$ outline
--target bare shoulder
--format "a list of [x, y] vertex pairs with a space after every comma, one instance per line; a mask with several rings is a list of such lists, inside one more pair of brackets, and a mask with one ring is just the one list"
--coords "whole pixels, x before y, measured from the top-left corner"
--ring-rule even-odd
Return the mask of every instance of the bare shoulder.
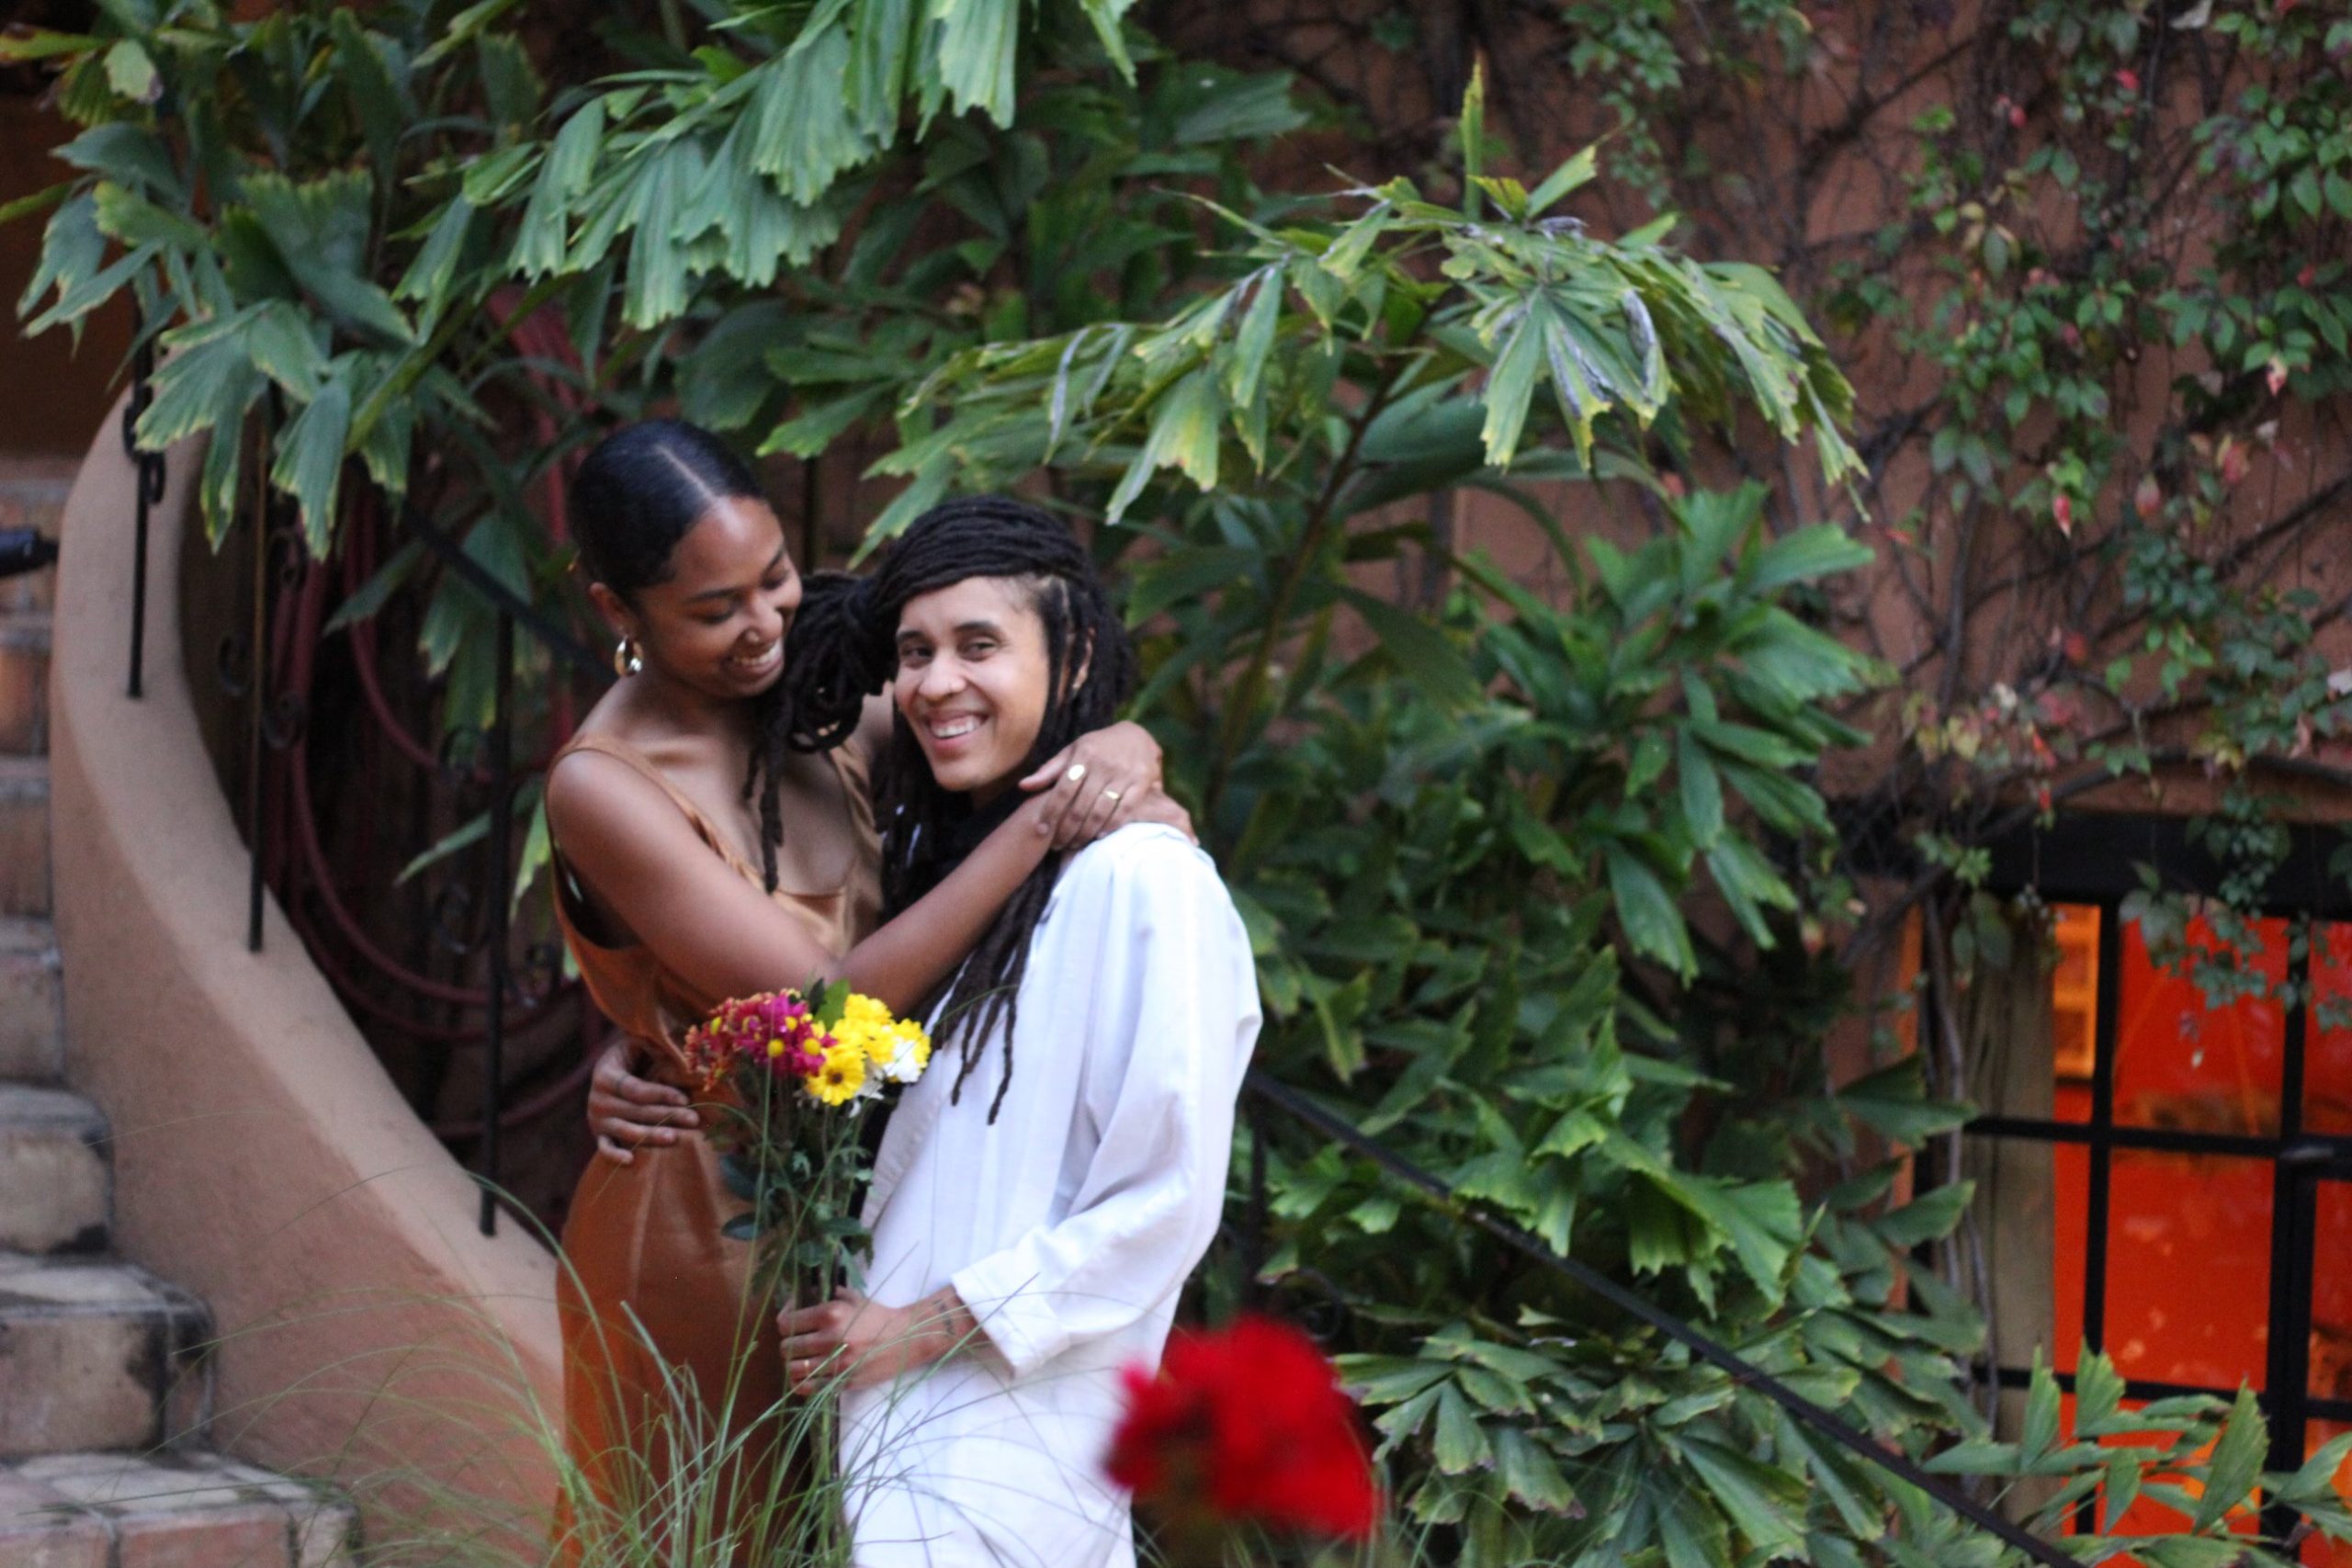
[[563, 751], [550, 765], [546, 775], [546, 799], [550, 819], [559, 825], [574, 816], [595, 816], [600, 807], [616, 797], [624, 799], [655, 786], [636, 769], [606, 751], [582, 747]]
[[661, 784], [620, 758], [590, 748], [567, 751], [548, 772], [545, 798], [550, 830], [568, 854], [577, 857], [584, 851], [596, 859], [595, 851], [639, 840], [668, 852], [681, 835], [694, 837], [691, 826]]

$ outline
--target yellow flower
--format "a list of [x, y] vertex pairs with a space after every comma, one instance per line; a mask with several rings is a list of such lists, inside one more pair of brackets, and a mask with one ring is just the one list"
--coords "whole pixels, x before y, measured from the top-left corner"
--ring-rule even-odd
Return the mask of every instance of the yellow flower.
[[903, 1084], [914, 1082], [927, 1066], [931, 1047], [930, 1039], [919, 1021], [895, 1019], [886, 1006], [874, 998], [853, 993], [845, 1004], [842, 1019], [833, 1032], [837, 1040], [857, 1046], [873, 1070], [888, 1081]]
[[873, 1059], [881, 1032], [869, 1023], [844, 1019], [832, 1032], [834, 1038], [844, 1046], [856, 1050], [869, 1060]]
[[866, 1064], [864, 1051], [853, 1043], [840, 1040], [837, 1033], [834, 1044], [822, 1050], [822, 1065], [806, 1080], [807, 1091], [814, 1099], [828, 1106], [840, 1106], [857, 1095], [866, 1079]]
[[920, 1024], [910, 1020], [897, 1023], [876, 1044], [873, 1056], [878, 1070], [889, 1081], [903, 1084], [913, 1083], [927, 1069], [932, 1049], [930, 1038]]

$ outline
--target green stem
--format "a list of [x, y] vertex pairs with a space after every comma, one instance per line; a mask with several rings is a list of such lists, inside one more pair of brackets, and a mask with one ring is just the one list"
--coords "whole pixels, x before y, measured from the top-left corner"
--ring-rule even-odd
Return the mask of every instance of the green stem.
[[[1288, 615], [1333, 520], [1338, 497], [1354, 470], [1365, 434], [1394, 396], [1412, 360], [1401, 354], [1351, 427], [1348, 443], [1333, 466], [1308, 514], [1298, 543], [1283, 572], [1250, 663], [1224, 715], [1216, 756], [1204, 796], [1207, 819], [1214, 822], [1232, 768], [1246, 739], [1251, 716], [1262, 696], [1274, 653], [1283, 637]], [[1412, 342], [1410, 336], [1395, 346], [1401, 351]]]
[[[353, 418], [347, 449], [356, 452], [387, 407], [397, 398], [405, 396], [455, 339], [465, 325], [479, 319], [475, 312], [452, 308], [445, 311], [443, 321], [426, 343], [406, 355], [398, 370], [377, 388]], [[472, 360], [501, 344], [570, 279], [560, 274], [544, 279], [533, 288], [507, 319], [475, 349]]]

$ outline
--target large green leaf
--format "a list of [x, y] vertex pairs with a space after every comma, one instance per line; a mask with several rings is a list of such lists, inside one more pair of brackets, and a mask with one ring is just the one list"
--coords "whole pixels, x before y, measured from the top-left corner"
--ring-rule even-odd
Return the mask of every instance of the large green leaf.
[[1635, 854], [1612, 843], [1603, 851], [1611, 891], [1627, 937], [1636, 953], [1667, 964], [1678, 974], [1688, 975], [1696, 969], [1696, 959], [1685, 922], [1674, 900], [1658, 876]]
[[[844, 27], [830, 25], [806, 31], [782, 57], [763, 68], [750, 113], [752, 168], [775, 179], [788, 197], [804, 207], [825, 196], [840, 175], [867, 160], [876, 149], [850, 111], [848, 97], [853, 45]], [[989, 0], [962, 0], [963, 5], [988, 4]]]
[[135, 427], [139, 443], [146, 450], [158, 451], [185, 437], [225, 422], [232, 410], [239, 417], [262, 382], [253, 366], [244, 333], [265, 307], [257, 304], [231, 316], [164, 333], [161, 343], [165, 351], [153, 380], [153, 398]]
[[1761, 593], [1792, 583], [1815, 581], [1823, 577], [1868, 566], [1874, 558], [1872, 552], [1836, 525], [1824, 523], [1798, 529], [1759, 549], [1741, 574], [1750, 591]]
[[1284, 72], [1242, 76], [1204, 66], [1191, 66], [1182, 73], [1188, 78], [1197, 78], [1197, 96], [1189, 103], [1176, 120], [1172, 137], [1179, 145], [1192, 146], [1273, 136], [1300, 128], [1307, 122], [1307, 113], [1293, 100], [1294, 79]]
[[202, 226], [184, 215], [164, 209], [122, 186], [102, 180], [94, 188], [98, 226], [105, 234], [129, 246], [171, 246], [185, 250], [200, 249], [208, 243]]
[[591, 186], [605, 133], [605, 109], [603, 98], [593, 98], [572, 113], [557, 134], [539, 167], [519, 225], [510, 265], [526, 278], [563, 270], [568, 265], [569, 238], [574, 206]]
[[1892, 1142], [1915, 1148], [1967, 1122], [1976, 1112], [1972, 1105], [1934, 1100], [1928, 1096], [1922, 1058], [1916, 1052], [1845, 1085], [1835, 1093], [1837, 1105]]
[[1466, 660], [1440, 628], [1383, 598], [1351, 587], [1342, 587], [1340, 595], [1355, 609], [1399, 670], [1427, 699], [1445, 709], [1456, 710], [1476, 705], [1483, 695], [1481, 684]]
[[323, 559], [333, 540], [339, 477], [350, 431], [354, 390], [345, 374], [331, 374], [314, 398], [298, 412], [278, 438], [277, 460], [271, 474], [272, 483], [292, 496], [299, 509], [311, 555]]
[[1507, 468], [1517, 451], [1534, 389], [1535, 378], [1544, 361], [1544, 323], [1531, 306], [1513, 320], [1496, 356], [1482, 396], [1487, 412], [1482, 436], [1487, 461], [1497, 468]]
[[944, 102], [958, 111], [977, 110], [1001, 127], [1012, 123], [1016, 85], [1015, 70], [1023, 0], [924, 0], [925, 30], [931, 45], [922, 62], [922, 108], [928, 118]]
[[2248, 1504], [2267, 1444], [2267, 1434], [2257, 1397], [2242, 1384], [2206, 1465], [2204, 1481], [2190, 1524], [2192, 1530], [2202, 1531], [2218, 1525], [2229, 1512]]
[[1105, 508], [1106, 522], [1117, 523], [1159, 468], [1177, 467], [1203, 489], [1214, 488], [1217, 478], [1221, 407], [1214, 376], [1205, 366], [1182, 376], [1150, 409], [1148, 434]]
[[343, 172], [300, 183], [271, 172], [248, 175], [240, 193], [286, 271], [329, 312], [353, 330], [374, 333], [401, 344], [413, 341], [413, 330], [385, 290], [364, 275], [371, 220], [372, 185], [364, 174]]
[[1802, 1483], [1789, 1472], [1761, 1463], [1746, 1454], [1705, 1438], [1685, 1438], [1678, 1445], [1684, 1459], [1748, 1545], [1766, 1561], [1799, 1555], [1803, 1551], [1805, 1495]]

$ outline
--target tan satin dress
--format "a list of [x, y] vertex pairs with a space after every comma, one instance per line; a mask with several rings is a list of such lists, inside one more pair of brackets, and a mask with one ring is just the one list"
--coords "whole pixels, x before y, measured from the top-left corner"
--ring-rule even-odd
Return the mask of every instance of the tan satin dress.
[[[775, 1460], [775, 1409], [786, 1392], [771, 1303], [750, 1299], [750, 1245], [723, 1237], [720, 1225], [748, 1206], [726, 1190], [715, 1149], [699, 1132], [687, 1132], [673, 1145], [639, 1147], [631, 1165], [594, 1158], [580, 1179], [563, 1232], [559, 1301], [564, 1346], [567, 1452], [607, 1520], [673, 1514], [698, 1493], [714, 1498], [707, 1523], [686, 1527], [698, 1539], [741, 1528], [760, 1506], [791, 1495]], [[677, 1042], [723, 998], [699, 993], [640, 944], [616, 948], [589, 940], [559, 852], [556, 902], [566, 942], [595, 1003], [630, 1040], [633, 1071], [695, 1092]], [[829, 953], [844, 953], [877, 919], [879, 852], [864, 761], [845, 748], [828, 753], [841, 780], [857, 847], [845, 882], [832, 888], [797, 891], [787, 847], [775, 897]], [[756, 886], [763, 880], [697, 807], [639, 751], [607, 736], [579, 734], [564, 750], [596, 750], [636, 770], [662, 788], [712, 851]], [[606, 1554], [586, 1544], [604, 1531], [568, 1497], [560, 1510], [556, 1562], [573, 1564]], [[709, 1491], [677, 1473], [679, 1456], [714, 1450], [724, 1436], [734, 1455]], [[738, 1560], [757, 1542], [739, 1540]]]

